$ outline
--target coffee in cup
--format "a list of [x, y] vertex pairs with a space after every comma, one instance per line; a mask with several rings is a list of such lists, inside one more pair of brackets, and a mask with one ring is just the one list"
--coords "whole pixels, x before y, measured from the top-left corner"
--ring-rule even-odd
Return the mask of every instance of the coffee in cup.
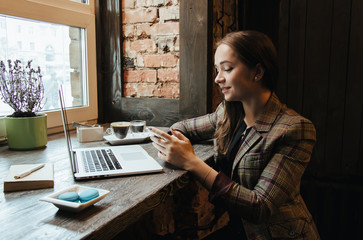
[[110, 124], [111, 128], [108, 128], [106, 131], [106, 133], [110, 134], [114, 134], [117, 138], [122, 139], [126, 137], [128, 133], [130, 125], [130, 123], [128, 122], [114, 122]]
[[130, 122], [130, 128], [132, 133], [143, 133], [145, 131], [146, 125], [146, 121], [142, 120], [134, 120]]

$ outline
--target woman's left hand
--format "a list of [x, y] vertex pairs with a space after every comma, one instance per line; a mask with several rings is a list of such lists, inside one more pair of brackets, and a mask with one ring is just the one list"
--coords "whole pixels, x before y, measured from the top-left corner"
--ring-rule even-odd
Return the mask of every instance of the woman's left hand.
[[151, 131], [159, 135], [160, 138], [153, 136], [150, 137], [153, 142], [153, 146], [158, 150], [158, 157], [167, 162], [173, 165], [183, 169], [188, 170], [192, 169], [194, 164], [198, 162], [199, 158], [195, 154], [192, 145], [189, 140], [189, 139], [184, 136], [181, 132], [175, 130], [171, 130], [172, 136], [156, 128], [150, 128]]

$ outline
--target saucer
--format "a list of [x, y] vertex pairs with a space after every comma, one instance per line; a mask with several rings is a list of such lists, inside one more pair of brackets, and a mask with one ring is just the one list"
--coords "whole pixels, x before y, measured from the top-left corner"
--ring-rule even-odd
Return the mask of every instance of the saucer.
[[149, 133], [145, 132], [143, 133], [129, 133], [125, 138], [121, 139], [117, 138], [114, 134], [110, 135], [105, 135], [103, 138], [112, 145], [132, 144], [136, 143], [140, 143], [144, 142], [150, 138]]
[[[104, 198], [110, 191], [102, 189], [93, 188], [84, 186], [77, 185], [73, 185], [63, 190], [62, 190], [41, 198], [40, 201], [43, 201], [48, 202], [53, 204], [57, 207], [62, 210], [73, 212], [79, 212], [88, 207], [94, 204]], [[77, 192], [79, 193], [89, 189], [94, 189], [98, 190], [99, 194], [99, 196], [98, 197], [84, 203], [76, 202], [72, 202], [58, 199], [58, 196], [66, 192]]]

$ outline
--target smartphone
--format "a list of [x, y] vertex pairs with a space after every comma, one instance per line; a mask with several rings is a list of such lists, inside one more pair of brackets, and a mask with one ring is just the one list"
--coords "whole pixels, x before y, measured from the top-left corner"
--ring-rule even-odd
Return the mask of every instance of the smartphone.
[[155, 133], [148, 128], [146, 128], [146, 129], [150, 136], [153, 136], [157, 138], [161, 138], [161, 136]]

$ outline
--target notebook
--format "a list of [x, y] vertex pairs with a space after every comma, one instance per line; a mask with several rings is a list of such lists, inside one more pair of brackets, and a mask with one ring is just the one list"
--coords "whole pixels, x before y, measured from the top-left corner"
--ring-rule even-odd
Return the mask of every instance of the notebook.
[[45, 188], [50, 188], [54, 186], [54, 182], [53, 165], [52, 163], [47, 163], [44, 167], [28, 175], [21, 178], [16, 179], [15, 176], [34, 167], [34, 166], [38, 166], [41, 164], [27, 164], [11, 165], [7, 176], [4, 181], [4, 192], [24, 190], [38, 189]]
[[162, 172], [163, 170], [162, 166], [154, 159], [139, 145], [109, 146], [103, 147], [81, 148], [73, 149], [70, 136], [66, 112], [62, 87], [60, 87], [59, 92], [62, 119], [69, 157], [71, 163], [74, 179], [78, 180], [96, 178], [101, 178], [118, 176], [140, 174]]

